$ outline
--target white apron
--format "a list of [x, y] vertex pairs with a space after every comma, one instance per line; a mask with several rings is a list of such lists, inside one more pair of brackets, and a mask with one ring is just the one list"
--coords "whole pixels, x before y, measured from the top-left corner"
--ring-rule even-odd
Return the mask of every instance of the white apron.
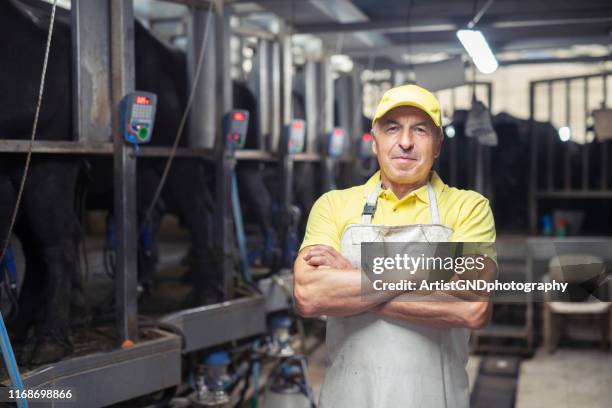
[[[320, 398], [320, 408], [396, 408], [411, 407], [438, 408], [469, 407], [468, 375], [465, 368], [468, 357], [469, 330], [461, 328], [445, 329], [422, 326], [397, 320], [387, 319], [373, 313], [367, 312], [355, 316], [345, 317], [328, 317], [326, 340], [329, 364]], [[432, 224], [421, 224], [397, 226], [372, 225], [371, 220], [376, 208], [377, 199], [382, 187], [379, 183], [369, 196], [363, 211], [361, 224], [349, 224], [342, 237], [341, 252], [357, 268], [361, 267], [361, 242], [448, 242], [453, 232], [451, 228], [440, 224], [436, 195], [431, 184], [427, 184]]]

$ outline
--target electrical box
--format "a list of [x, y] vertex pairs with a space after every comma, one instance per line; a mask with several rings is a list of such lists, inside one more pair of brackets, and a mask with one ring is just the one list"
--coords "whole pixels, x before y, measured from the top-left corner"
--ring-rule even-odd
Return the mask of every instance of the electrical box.
[[328, 157], [336, 158], [342, 155], [344, 147], [344, 141], [345, 135], [343, 129], [338, 127], [335, 127], [330, 134], [328, 138]]
[[222, 126], [223, 130], [222, 134], [224, 135], [226, 146], [235, 149], [242, 149], [245, 143], [248, 130], [249, 118], [249, 112], [245, 110], [232, 110], [223, 116]]
[[359, 140], [359, 144], [357, 153], [358, 157], [363, 158], [367, 158], [374, 157], [374, 153], [372, 149], [373, 142], [374, 140], [373, 136], [369, 133], [364, 133]]
[[135, 91], [126, 95], [122, 100], [120, 106], [120, 117], [124, 140], [129, 143], [136, 144], [148, 143], [151, 139], [153, 131], [156, 111], [157, 97], [154, 93]]
[[305, 121], [300, 119], [293, 119], [290, 124], [285, 127], [284, 139], [286, 144], [288, 154], [295, 154], [302, 153], [304, 149], [305, 141]]

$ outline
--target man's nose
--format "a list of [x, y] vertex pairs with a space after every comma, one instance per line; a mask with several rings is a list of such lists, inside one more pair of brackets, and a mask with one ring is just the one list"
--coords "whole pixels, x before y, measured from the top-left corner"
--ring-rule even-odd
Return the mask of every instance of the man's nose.
[[399, 137], [400, 137], [398, 143], [401, 148], [405, 150], [410, 150], [414, 145], [414, 139], [412, 134], [409, 128], [405, 128], [401, 133]]

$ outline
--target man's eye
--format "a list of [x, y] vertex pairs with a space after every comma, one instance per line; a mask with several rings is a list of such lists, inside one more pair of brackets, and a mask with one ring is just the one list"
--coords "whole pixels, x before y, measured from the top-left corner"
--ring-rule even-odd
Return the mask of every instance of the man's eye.
[[416, 133], [421, 134], [426, 134], [428, 133], [426, 128], [422, 127], [418, 127], [415, 129]]
[[397, 131], [398, 129], [398, 127], [397, 126], [394, 126], [387, 128], [387, 133], [393, 133]]

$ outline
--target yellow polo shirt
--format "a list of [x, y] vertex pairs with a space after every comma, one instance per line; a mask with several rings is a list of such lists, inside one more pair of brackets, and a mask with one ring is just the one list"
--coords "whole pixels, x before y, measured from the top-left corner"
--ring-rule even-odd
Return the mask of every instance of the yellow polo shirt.
[[[309, 216], [305, 235], [300, 250], [311, 245], [321, 244], [331, 246], [340, 252], [341, 238], [348, 224], [360, 224], [362, 211], [368, 196], [380, 180], [380, 172], [376, 172], [365, 184], [342, 190], [336, 190], [325, 193], [315, 202]], [[454, 230], [451, 240], [455, 242], [495, 242], [496, 234], [492, 212], [488, 200], [479, 193], [468, 190], [462, 190], [446, 185], [435, 172], [432, 172], [431, 183], [436, 193], [441, 223]], [[425, 185], [407, 195], [400, 200], [390, 189], [382, 190], [378, 199], [377, 208], [371, 223], [391, 226], [411, 224], [426, 224], [431, 223], [427, 186]]]

